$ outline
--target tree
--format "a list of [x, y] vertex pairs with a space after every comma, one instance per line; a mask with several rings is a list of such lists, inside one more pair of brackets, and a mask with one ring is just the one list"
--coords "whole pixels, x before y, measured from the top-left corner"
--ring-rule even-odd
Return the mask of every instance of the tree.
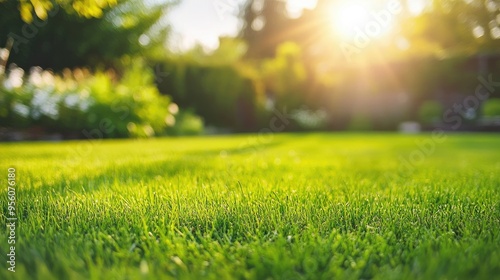
[[77, 14], [86, 18], [98, 18], [103, 16], [103, 12], [106, 8], [111, 7], [117, 4], [117, 0], [42, 0], [21, 0], [19, 3], [19, 9], [22, 20], [27, 23], [32, 23], [34, 19], [33, 16], [33, 12], [40, 20], [46, 20], [50, 11], [54, 9], [56, 6], [60, 6], [68, 12], [76, 12]]
[[147, 57], [153, 56], [158, 53], [164, 53], [164, 46], [168, 32], [168, 28], [160, 24], [160, 20], [172, 3], [167, 1], [157, 1], [153, 4], [147, 4], [139, 0], [124, 0], [112, 7], [105, 8], [101, 17], [86, 19], [73, 12], [62, 9], [53, 9], [45, 21], [36, 20], [31, 24], [23, 23], [21, 16], [13, 11], [17, 9], [17, 5], [12, 0], [0, 4], [0, 45], [4, 45], [9, 36], [15, 40], [10, 60], [22, 67], [41, 66], [45, 68], [51, 68], [56, 71], [67, 67], [88, 66], [93, 68], [101, 66], [106, 67], [115, 66], [121, 57], [125, 55], [134, 56], [139, 55]]
[[248, 49], [247, 56], [255, 58], [273, 57], [277, 46], [288, 39], [286, 36], [282, 36], [290, 21], [286, 13], [286, 2], [279, 0], [249, 0], [244, 7], [242, 13], [242, 17], [244, 21], [244, 25], [240, 33], [240, 37], [244, 39], [248, 45]]

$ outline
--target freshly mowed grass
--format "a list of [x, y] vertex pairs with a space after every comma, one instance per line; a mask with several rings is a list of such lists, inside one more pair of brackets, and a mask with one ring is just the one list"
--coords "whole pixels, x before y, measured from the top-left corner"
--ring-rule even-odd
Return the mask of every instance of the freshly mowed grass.
[[431, 139], [430, 135], [407, 136], [391, 134], [292, 134], [259, 139], [257, 135], [120, 141], [0, 144], [0, 166], [4, 184], [0, 200], [3, 222], [7, 211], [7, 168], [16, 167], [17, 191], [16, 273], [7, 271], [7, 229], [2, 227], [0, 245], [3, 262], [0, 279], [327, 279], [500, 279], [500, 135], [448, 135], [444, 143], [437, 143], [434, 151], [411, 167], [402, 164], [401, 158], [408, 159], [419, 147], [418, 142]]

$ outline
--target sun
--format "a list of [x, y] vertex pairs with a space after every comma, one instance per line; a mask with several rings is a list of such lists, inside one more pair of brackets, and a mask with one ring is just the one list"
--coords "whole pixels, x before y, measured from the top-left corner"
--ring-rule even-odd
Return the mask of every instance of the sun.
[[369, 7], [367, 7], [367, 3], [355, 2], [348, 2], [337, 5], [332, 5], [329, 12], [330, 22], [331, 26], [336, 34], [343, 38], [349, 39], [354, 37], [355, 32], [356, 28], [363, 28], [363, 26], [367, 24], [370, 19]]
[[317, 2], [317, 0], [287, 0], [286, 3], [288, 15], [292, 17], [292, 18], [296, 18], [299, 17], [304, 9], [312, 9], [316, 6]]

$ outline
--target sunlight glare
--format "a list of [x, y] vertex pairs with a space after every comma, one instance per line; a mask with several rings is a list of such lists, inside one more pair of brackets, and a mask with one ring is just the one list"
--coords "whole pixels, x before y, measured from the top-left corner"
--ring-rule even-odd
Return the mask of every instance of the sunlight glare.
[[289, 15], [293, 18], [297, 18], [301, 15], [303, 10], [306, 9], [313, 9], [316, 5], [317, 0], [287, 0], [287, 11]]
[[345, 38], [350, 38], [354, 35], [356, 27], [360, 28], [367, 23], [370, 18], [366, 5], [359, 2], [344, 3], [346, 4], [332, 6], [330, 14], [331, 18], [331, 24], [336, 33], [341, 36]]

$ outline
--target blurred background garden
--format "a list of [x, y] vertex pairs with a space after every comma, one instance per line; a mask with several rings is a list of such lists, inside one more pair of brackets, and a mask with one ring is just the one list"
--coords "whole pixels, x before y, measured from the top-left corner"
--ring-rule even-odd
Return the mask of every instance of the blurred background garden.
[[186, 0], [182, 1], [154, 0], [0, 0], [0, 140], [53, 140], [140, 137], [258, 132], [267, 127], [275, 132], [290, 131], [397, 131], [418, 132], [437, 128], [450, 131], [500, 131], [500, 1], [492, 0], [392, 0], [370, 1], [326, 0]]

